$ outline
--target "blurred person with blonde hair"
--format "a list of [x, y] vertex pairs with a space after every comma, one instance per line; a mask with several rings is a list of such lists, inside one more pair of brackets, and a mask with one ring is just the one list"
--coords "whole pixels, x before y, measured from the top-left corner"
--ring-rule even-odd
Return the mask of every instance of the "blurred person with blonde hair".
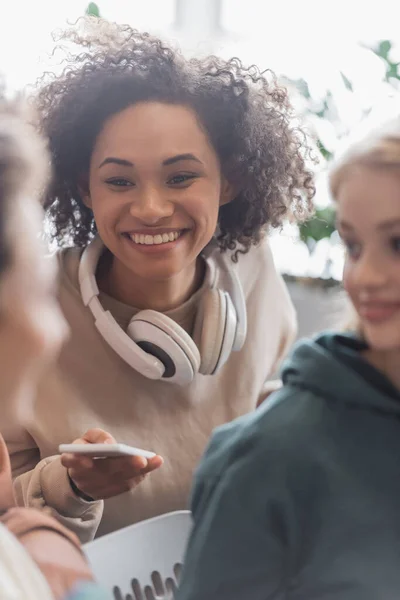
[[334, 165], [330, 174], [330, 186], [337, 208], [337, 226], [346, 249], [344, 285], [357, 316], [357, 332], [327, 332], [310, 341], [300, 341], [283, 367], [283, 388], [252, 414], [216, 430], [196, 475], [192, 498], [194, 528], [188, 547], [178, 600], [277, 600], [290, 599], [387, 600], [397, 598], [400, 592], [400, 487], [399, 468], [400, 446], [400, 118], [351, 144]]
[[[0, 431], [7, 436], [11, 447], [14, 436], [18, 436], [17, 422], [29, 422], [38, 380], [56, 357], [66, 334], [67, 328], [56, 299], [55, 266], [51, 258], [44, 258], [44, 251], [39, 235], [42, 228], [43, 214], [38, 198], [47, 182], [48, 158], [44, 144], [27, 122], [25, 112], [16, 100], [6, 100], [2, 89], [0, 95], [0, 363], [1, 367], [0, 388]], [[30, 508], [17, 507], [11, 476], [10, 458], [3, 438], [0, 434], [0, 600], [54, 600], [80, 598], [102, 597], [91, 582], [92, 575], [77, 538], [50, 515], [50, 511], [41, 511]]]

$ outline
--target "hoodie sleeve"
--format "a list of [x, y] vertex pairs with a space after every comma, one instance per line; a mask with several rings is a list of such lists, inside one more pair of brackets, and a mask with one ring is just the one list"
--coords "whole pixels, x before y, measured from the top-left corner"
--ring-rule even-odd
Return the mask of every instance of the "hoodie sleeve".
[[[192, 496], [192, 507], [194, 526], [188, 546], [177, 600], [220, 600], [224, 598], [231, 600], [283, 600], [286, 596], [286, 589], [294, 555], [292, 523], [293, 503], [288, 495], [285, 469], [280, 461], [275, 459], [275, 453], [270, 443], [267, 449], [242, 433], [247, 427], [250, 420], [246, 418], [216, 431], [199, 469]], [[261, 455], [271, 449], [270, 460], [262, 462]]]
[[24, 506], [37, 509], [50, 508], [53, 515], [64, 525], [74, 532], [79, 538], [82, 543], [89, 541], [94, 537], [101, 519], [103, 511], [103, 501], [88, 502], [75, 495], [69, 483], [67, 471], [62, 465], [60, 456], [53, 456], [38, 461], [38, 452], [33, 449], [20, 450], [12, 453], [12, 443], [9, 447], [14, 480], [14, 494], [18, 506]]

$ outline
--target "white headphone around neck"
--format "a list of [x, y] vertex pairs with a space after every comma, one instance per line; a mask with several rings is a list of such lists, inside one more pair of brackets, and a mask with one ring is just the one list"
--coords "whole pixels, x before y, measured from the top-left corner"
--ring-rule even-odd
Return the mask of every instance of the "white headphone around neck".
[[[180, 326], [166, 315], [153, 310], [141, 310], [131, 319], [126, 332], [120, 327], [110, 312], [104, 310], [98, 298], [99, 292], [95, 276], [99, 259], [105, 247], [99, 237], [95, 237], [84, 250], [79, 265], [79, 279], [81, 295], [85, 306], [89, 307], [94, 317], [96, 327], [104, 339], [116, 353], [134, 369], [146, 377], [154, 380], [163, 379], [167, 382], [183, 385], [190, 383], [198, 372], [205, 375], [215, 374], [227, 360], [232, 351], [238, 351], [243, 347], [247, 330], [246, 304], [241, 285], [233, 264], [228, 266], [226, 257], [212, 243], [207, 247], [202, 255], [206, 261], [209, 286], [201, 298], [195, 319], [193, 338]], [[225, 273], [227, 292], [215, 287], [216, 273], [216, 266]]]

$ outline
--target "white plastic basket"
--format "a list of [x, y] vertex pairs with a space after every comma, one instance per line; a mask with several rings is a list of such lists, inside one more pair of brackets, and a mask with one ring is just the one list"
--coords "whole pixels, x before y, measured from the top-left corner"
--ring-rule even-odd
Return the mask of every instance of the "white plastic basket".
[[116, 600], [173, 600], [176, 589], [186, 547], [192, 524], [190, 511], [178, 511], [159, 516], [124, 528], [95, 540], [85, 545], [84, 549], [94, 573], [95, 579], [106, 590], [110, 590], [112, 598]]

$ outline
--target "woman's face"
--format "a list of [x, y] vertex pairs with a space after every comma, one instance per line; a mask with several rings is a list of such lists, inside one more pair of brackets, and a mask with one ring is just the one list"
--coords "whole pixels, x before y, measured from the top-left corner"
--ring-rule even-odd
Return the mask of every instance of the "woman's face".
[[0, 398], [4, 409], [6, 401], [10, 411], [19, 413], [20, 417], [28, 419], [37, 384], [47, 367], [56, 360], [62, 343], [67, 333], [67, 328], [56, 298], [56, 267], [53, 257], [44, 257], [44, 245], [39, 237], [39, 233], [42, 229], [43, 214], [40, 206], [35, 198], [25, 197], [18, 197], [12, 200], [11, 210], [7, 216], [6, 237], [9, 248], [9, 262], [0, 279], [0, 362], [3, 371], [0, 380]]
[[358, 314], [364, 336], [372, 349], [382, 351], [400, 349], [400, 173], [384, 169], [374, 169], [363, 167], [354, 167], [347, 175], [339, 188], [338, 199], [338, 228], [347, 250], [347, 256], [344, 273], [344, 285]]
[[136, 281], [165, 280], [186, 272], [190, 277], [198, 255], [211, 239], [216, 229], [219, 206], [231, 199], [231, 188], [223, 179], [218, 158], [206, 134], [193, 111], [185, 106], [151, 102], [143, 102], [129, 107], [108, 119], [97, 138], [91, 159], [88, 190], [85, 202], [93, 211], [96, 224], [101, 238], [128, 275]]

